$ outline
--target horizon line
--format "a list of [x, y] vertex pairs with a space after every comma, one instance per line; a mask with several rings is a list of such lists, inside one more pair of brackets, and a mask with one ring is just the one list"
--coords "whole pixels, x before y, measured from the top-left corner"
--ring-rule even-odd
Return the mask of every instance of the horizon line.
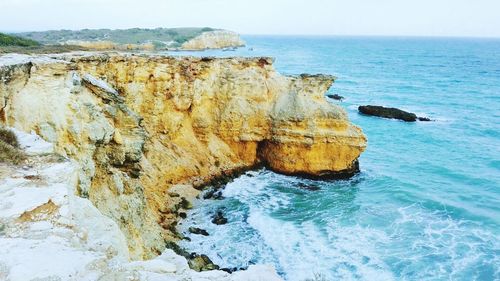
[[[463, 35], [434, 35], [412, 34], [342, 34], [314, 33], [309, 34], [299, 33], [242, 33], [229, 29], [222, 28], [218, 28], [214, 27], [213, 29], [219, 29], [231, 31], [235, 32], [242, 36], [273, 36], [294, 37], [292, 36], [301, 37], [380, 37], [403, 38], [443, 38], [458, 39], [462, 38], [465, 39], [469, 38], [476, 39], [500, 39], [500, 35], [469, 35], [471, 34]], [[144, 29], [167, 28], [165, 29], [176, 28], [204, 28], [202, 27], [166, 27], [144, 28], [140, 27], [122, 28], [92, 28], [70, 29], [66, 29], [64, 28], [60, 29], [34, 30], [13, 31], [3, 30], [0, 29], [1, 33], [15, 34], [19, 33], [32, 32], [41, 32], [65, 30], [78, 31], [86, 29], [91, 30], [105, 29], [116, 30], [123, 30], [137, 28]]]

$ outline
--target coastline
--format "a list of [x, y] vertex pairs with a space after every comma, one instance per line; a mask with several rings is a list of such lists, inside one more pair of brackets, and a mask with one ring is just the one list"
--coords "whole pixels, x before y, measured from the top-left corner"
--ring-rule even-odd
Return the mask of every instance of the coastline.
[[[163, 258], [164, 248], [180, 237], [175, 228], [180, 214], [190, 208], [187, 198], [197, 195], [195, 189], [216, 182], [220, 185], [237, 174], [264, 164], [286, 172], [319, 175], [326, 171], [342, 170], [359, 156], [364, 149], [365, 139], [360, 129], [349, 123], [346, 115], [341, 108], [327, 103], [323, 95], [333, 82], [334, 77], [322, 75], [283, 76], [275, 71], [270, 58], [215, 58], [173, 57], [108, 53], [81, 53], [73, 54], [26, 56], [18, 55], [2, 56], [1, 66], [3, 103], [0, 118], [4, 124], [26, 132], [34, 131], [44, 139], [54, 144], [54, 151], [78, 163], [75, 194], [91, 201], [102, 214], [115, 220], [126, 238], [131, 260]], [[203, 255], [188, 255], [188, 263], [204, 260]], [[321, 156], [325, 148], [339, 155], [333, 158]], [[197, 266], [190, 265], [201, 270], [215, 269], [215, 265]], [[264, 267], [263, 274], [275, 277], [269, 267]], [[290, 158], [295, 158], [295, 165], [285, 164]]]

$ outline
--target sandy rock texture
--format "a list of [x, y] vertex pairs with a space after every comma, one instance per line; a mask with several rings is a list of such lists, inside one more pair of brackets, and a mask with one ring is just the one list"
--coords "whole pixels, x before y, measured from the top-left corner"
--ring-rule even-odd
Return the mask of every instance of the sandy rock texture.
[[[197, 195], [196, 188], [218, 179], [262, 164], [278, 172], [316, 177], [345, 177], [357, 172], [357, 159], [366, 146], [366, 139], [360, 128], [349, 122], [346, 112], [340, 107], [327, 102], [323, 95], [333, 83], [335, 77], [324, 75], [284, 76], [276, 72], [271, 58], [212, 58], [141, 56], [118, 54], [90, 54], [86, 53], [48, 57], [0, 57], [0, 122], [26, 132], [33, 131], [54, 145], [56, 152], [74, 160], [77, 165], [77, 194], [89, 199], [99, 211], [116, 222], [126, 238], [131, 257], [135, 259], [153, 258], [165, 250], [165, 242], [179, 239], [175, 227], [179, 212], [183, 211], [185, 198]], [[182, 196], [171, 196], [173, 192]]]
[[103, 215], [90, 201], [74, 194], [79, 171], [79, 164], [54, 153], [54, 146], [36, 135], [16, 131], [23, 148], [31, 156], [22, 167], [0, 165], [2, 169], [9, 170], [9, 175], [0, 175], [0, 242], [0, 280], [13, 281], [46, 280], [90, 281], [99, 280], [117, 281], [122, 280], [197, 280], [202, 281], [221, 280], [232, 281], [255, 280], [281, 280], [272, 266], [260, 265], [252, 266], [248, 270], [230, 274], [222, 271], [196, 272], [190, 269], [185, 258], [177, 255], [171, 250], [167, 250], [157, 257], [146, 261], [131, 261], [125, 236], [116, 223], [111, 219]]
[[231, 47], [240, 47], [245, 46], [245, 42], [240, 38], [239, 34], [231, 31], [223, 30], [214, 30], [216, 31], [205, 32], [198, 36], [182, 44], [181, 49], [186, 50], [193, 50], [216, 49], [221, 49]]

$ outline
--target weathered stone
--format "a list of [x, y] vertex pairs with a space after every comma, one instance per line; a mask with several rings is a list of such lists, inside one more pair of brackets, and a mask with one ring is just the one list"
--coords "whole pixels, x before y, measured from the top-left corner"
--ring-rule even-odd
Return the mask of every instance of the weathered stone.
[[194, 256], [189, 259], [188, 263], [190, 268], [194, 270], [199, 272], [204, 271], [215, 270], [219, 269], [219, 266], [214, 264], [210, 259], [208, 256], [204, 255], [205, 254], [199, 255], [195, 254]]
[[180, 48], [187, 50], [194, 50], [215, 49], [219, 49], [241, 47], [245, 45], [245, 43], [240, 37], [237, 33], [231, 31], [221, 30], [217, 30], [213, 31], [205, 32], [198, 36], [184, 43]]
[[194, 227], [189, 227], [188, 230], [190, 233], [199, 235], [208, 236], [209, 236], [209, 233], [205, 230], [200, 228]]
[[227, 218], [224, 217], [223, 212], [219, 210], [220, 211], [217, 211], [215, 215], [214, 215], [212, 219], [212, 223], [219, 225], [222, 225], [227, 223], [228, 222]]

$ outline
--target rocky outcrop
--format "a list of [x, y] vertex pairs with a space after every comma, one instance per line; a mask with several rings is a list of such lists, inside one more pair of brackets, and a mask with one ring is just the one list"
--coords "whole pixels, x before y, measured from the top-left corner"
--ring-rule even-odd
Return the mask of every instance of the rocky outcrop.
[[[174, 281], [187, 280], [221, 281], [268, 280], [281, 280], [272, 266], [261, 265], [249, 267], [247, 271], [240, 271], [232, 274], [222, 271], [197, 272], [190, 269], [185, 258], [177, 255], [171, 250], [166, 250], [156, 258], [145, 261], [130, 261], [126, 239], [116, 222], [105, 216], [87, 199], [74, 195], [74, 188], [78, 178], [79, 168], [77, 163], [54, 153], [54, 147], [33, 134], [17, 133], [22, 147], [29, 156], [23, 167], [0, 164], [0, 280], [30, 281], [35, 280], [65, 280], [72, 281], [117, 280], [170, 280]], [[201, 255], [189, 261], [197, 271], [217, 269], [207, 256]]]
[[359, 106], [358, 108], [359, 112], [363, 114], [368, 115], [386, 118], [392, 119], [396, 119], [401, 120], [407, 122], [414, 122], [418, 120], [421, 121], [432, 121], [426, 117], [417, 117], [417, 115], [397, 108], [391, 108], [387, 107], [370, 105], [365, 106]]
[[349, 122], [346, 112], [340, 107], [327, 102], [323, 96], [335, 79], [331, 76], [321, 75], [283, 76], [275, 71], [270, 58], [207, 58], [87, 54], [83, 55], [61, 55], [53, 58], [43, 57], [23, 57], [23, 61], [5, 57], [0, 58], [0, 117], [2, 123], [27, 132], [34, 131], [55, 145], [55, 151], [78, 162], [78, 194], [89, 199], [103, 214], [113, 219], [126, 236], [131, 257], [137, 259], [154, 257], [164, 250], [166, 242], [180, 238], [175, 229], [177, 218], [189, 205], [185, 199], [199, 194], [194, 188], [240, 171], [264, 164], [276, 171], [288, 174], [299, 174], [317, 177], [341, 177], [351, 175], [357, 170], [357, 159], [365, 148], [366, 138], [358, 127]]
[[245, 43], [240, 37], [237, 33], [231, 31], [223, 30], [216, 30], [214, 31], [205, 32], [192, 39], [182, 44], [181, 49], [186, 50], [195, 50], [216, 49], [220, 49], [232, 47], [240, 47], [245, 46]]

